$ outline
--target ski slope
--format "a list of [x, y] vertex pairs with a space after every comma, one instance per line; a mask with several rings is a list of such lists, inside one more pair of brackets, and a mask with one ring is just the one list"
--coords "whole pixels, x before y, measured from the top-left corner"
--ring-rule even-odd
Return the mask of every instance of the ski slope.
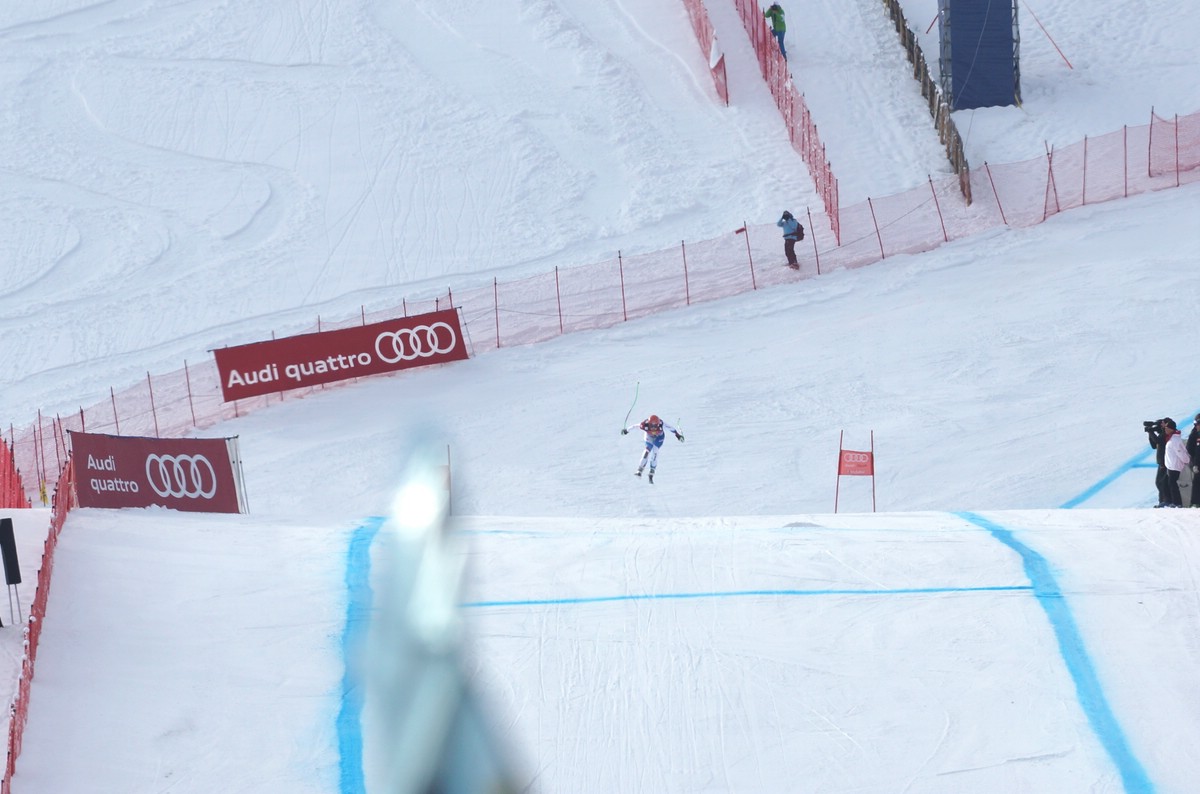
[[[1194, 186], [1068, 212], [1032, 229], [995, 231], [932, 251], [521, 348], [481, 351], [469, 361], [326, 390], [203, 432], [240, 437], [252, 513], [228, 518], [147, 510], [72, 512], [60, 543], [14, 792], [378, 792], [379, 736], [346, 714], [351, 619], [373, 594], [348, 585], [378, 571], [358, 553], [390, 506], [400, 461], [417, 428], [436, 429], [451, 451], [455, 524], [468, 548], [462, 614], [470, 637], [462, 658], [523, 789], [542, 791], [1191, 792], [1199, 765], [1197, 537], [1191, 512], [1157, 510], [1141, 421], [1171, 414], [1186, 431], [1200, 406], [1189, 356], [1199, 234]], [[0, 292], [0, 414], [16, 424], [108, 397], [106, 391], [210, 350], [422, 294], [711, 237], [816, 202], [727, 7], [708, 3], [730, 63], [731, 107], [718, 105], [681, 5], [673, 0], [506, 0], [450, 6], [438, 0], [269, 2], [49, 0], [0, 10], [6, 54], [3, 131], [10, 222], [0, 233], [7, 264]], [[1103, 0], [1083, 15], [1067, 3], [1035, 8], [1075, 66], [1070, 70], [1022, 15], [1024, 107], [959, 114], [971, 162], [1018, 160], [1149, 115], [1200, 110], [1195, 74], [1200, 13], [1181, 6], [1157, 17]], [[788, 8], [793, 67], [828, 144], [845, 200], [920, 184], [941, 155], [914, 92], [895, 79], [882, 10], [817, 0]], [[653, 487], [631, 476], [642, 445], [617, 433], [636, 393], [630, 420], [654, 411], [683, 427], [687, 442], [667, 441]], [[869, 481], [843, 479], [832, 515], [838, 436], [851, 448], [877, 446], [876, 514]], [[45, 510], [19, 514], [23, 535], [45, 525]], [[932, 18], [913, 0], [912, 25]]]
[[[538, 747], [536, 786], [545, 791], [1095, 791], [1188, 790], [1196, 767], [1170, 750], [1195, 738], [1195, 699], [1178, 700], [1195, 668], [1194, 632], [1175, 633], [1175, 615], [1196, 613], [1194, 522], [1162, 510], [1133, 533], [1121, 512], [1041, 511], [957, 515], [930, 513], [613, 521], [529, 519], [480, 522], [471, 561], [479, 580], [467, 595], [469, 619], [479, 634], [473, 670], [509, 713], [523, 715], [511, 725], [520, 745]], [[569, 764], [546, 764], [546, 756], [571, 758]], [[542, 563], [536, 571], [522, 562], [532, 555]]]

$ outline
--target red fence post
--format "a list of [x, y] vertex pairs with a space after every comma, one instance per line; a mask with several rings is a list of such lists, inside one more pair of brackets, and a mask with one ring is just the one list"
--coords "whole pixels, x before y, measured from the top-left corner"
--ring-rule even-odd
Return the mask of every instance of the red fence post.
[[806, 206], [806, 212], [809, 222], [809, 234], [812, 241], [814, 252], [814, 256], [816, 264], [817, 275], [821, 275], [819, 253], [810, 208]]
[[1153, 176], [1152, 169], [1153, 131], [1154, 133], [1154, 120], [1155, 116], [1153, 107], [1152, 105], [1148, 135], [1147, 160], [1147, 174], [1148, 178]]
[[[284, 390], [281, 388], [278, 392], [281, 403], [284, 399]], [[264, 404], [269, 404], [269, 394], [263, 395]], [[276, 339], [276, 333], [272, 328], [271, 335], [271, 339], [274, 340]]]
[[757, 290], [756, 281], [753, 264], [749, 238], [748, 225], [744, 220], [744, 225], [739, 231], [745, 235], [747, 253], [752, 283], [752, 289]]
[[873, 432], [872, 428], [870, 435], [870, 444], [872, 468], [872, 475], [871, 479], [872, 483], [872, 509], [874, 513], [876, 510], [876, 482], [874, 473], [875, 457]]
[[1088, 152], [1088, 138], [1085, 134], [1083, 141], [1083, 163], [1082, 186], [1082, 200], [1081, 202], [1083, 206], [1087, 206], [1086, 198], [1087, 176]]
[[44, 447], [44, 437], [42, 425], [42, 416], [40, 408], [37, 413], [37, 427], [34, 434], [35, 454], [35, 473], [38, 479], [40, 493], [44, 505], [45, 501], [46, 461]]
[[868, 197], [867, 201], [871, 214], [874, 226], [877, 234], [877, 238], [881, 253], [881, 260], [886, 258], [879, 228], [873, 206], [872, 200]]
[[685, 241], [681, 241], [681, 249], [684, 275], [685, 289], [685, 301], [686, 305], [690, 306], [690, 290], [687, 265], [686, 252], [686, 246]]
[[190, 380], [190, 373], [186, 359], [184, 362], [185, 380], [188, 397], [189, 407], [193, 421], [193, 426], [198, 427], [194, 408], [193, 395]]
[[1124, 197], [1128, 198], [1128, 125], [1123, 125], [1123, 163], [1124, 185]]
[[1174, 124], [1175, 122], [1175, 161], [1176, 183], [1176, 187], [1180, 187], [1180, 166], [1179, 143], [1179, 125], [1178, 114], [1175, 114]]
[[840, 489], [841, 465], [841, 460], [844, 437], [844, 429], [839, 434], [839, 449], [837, 461], [837, 475], [835, 483], [835, 514], [837, 513], [838, 507], [838, 501]]
[[500, 332], [498, 308], [498, 280], [495, 276], [493, 280], [494, 306], [494, 310], [496, 334], [496, 347], [500, 348]]
[[560, 326], [560, 335], [565, 333], [564, 328], [561, 301], [561, 297], [559, 275], [559, 270], [558, 266], [555, 266], [554, 276], [555, 274], [556, 296], [559, 322]]
[[120, 435], [119, 416], [118, 418], [117, 407], [115, 401], [115, 394], [112, 387], [110, 385], [110, 397], [113, 409], [114, 421], [117, 435]]
[[944, 242], [948, 242], [948, 236], [943, 217], [940, 208], [940, 204], [937, 198], [936, 191], [932, 181], [931, 175], [928, 175], [931, 192], [939, 218], [943, 235]]
[[1047, 150], [1047, 180], [1046, 191], [1044, 199], [1044, 209], [1043, 222], [1049, 217], [1049, 200], [1052, 195], [1055, 202], [1055, 213], [1061, 212], [1061, 207], [1058, 200], [1057, 191], [1053, 171], [1052, 161], [1053, 149], [1048, 147]]
[[150, 371], [147, 371], [147, 378], [150, 403], [155, 430], [156, 437], [161, 435], [160, 432], [157, 417]]
[[55, 418], [52, 422], [52, 432], [54, 440], [54, 446], [56, 454], [56, 470], [61, 471], [62, 464], [61, 460], [65, 455], [65, 445], [61, 450], [62, 454], [60, 457], [60, 443], [63, 442], [62, 423], [60, 418], [57, 414]]
[[623, 260], [620, 250], [618, 253], [618, 259], [620, 282], [621, 295], [622, 299], [623, 317], [624, 321], [628, 320], [626, 299], [623, 272]]

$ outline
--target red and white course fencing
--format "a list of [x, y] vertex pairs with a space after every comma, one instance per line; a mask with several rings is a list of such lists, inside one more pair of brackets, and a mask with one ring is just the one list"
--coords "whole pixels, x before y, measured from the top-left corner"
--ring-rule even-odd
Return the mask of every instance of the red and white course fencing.
[[[899, 194], [866, 201], [840, 209], [842, 238], [840, 245], [825, 214], [810, 212], [802, 219], [809, 233], [797, 249], [802, 266], [799, 272], [784, 268], [780, 232], [773, 224], [748, 225], [708, 240], [630, 256], [618, 252], [613, 259], [502, 282], [496, 278], [478, 287], [403, 302], [401, 306], [369, 311], [331, 323], [321, 317], [309, 328], [286, 329], [289, 334], [314, 333], [369, 324], [393, 317], [456, 309], [473, 355], [496, 348], [534, 343], [568, 333], [604, 328], [668, 310], [807, 279], [832, 270], [862, 267], [894, 255], [917, 253], [1000, 226], [1027, 227], [1072, 208], [1200, 181], [1200, 113], [1168, 119], [1152, 114], [1150, 123], [1091, 138], [1023, 162], [983, 166], [971, 172], [973, 204], [965, 205], [956, 175], [947, 174]], [[17, 467], [45, 504], [45, 484], [57, 476], [66, 458], [65, 430], [160, 436], [181, 435], [326, 386], [274, 393], [225, 403], [216, 364], [209, 358], [198, 364], [185, 361], [181, 368], [117, 390], [110, 388], [108, 398], [66, 416], [38, 416], [33, 426], [8, 432]]]
[[42, 623], [45, 617], [57, 542], [70, 507], [72, 486], [71, 477], [72, 469], [70, 465], [63, 465], [54, 492], [52, 517], [38, 572], [36, 590], [24, 632], [24, 651], [17, 688], [17, 694], [11, 705], [5, 770], [0, 782], [0, 794], [11, 794], [12, 777], [15, 771], [15, 762], [21, 751], [24, 728], [27, 722], [30, 694]]
[[[613, 259], [500, 283], [497, 278], [472, 289], [414, 300], [331, 322], [318, 317], [314, 327], [286, 329], [290, 335], [359, 327], [395, 317], [454, 310], [473, 353], [542, 341], [567, 333], [603, 328], [671, 309], [812, 278], [831, 270], [861, 267], [898, 254], [917, 253], [1000, 226], [1029, 227], [1071, 208], [1200, 181], [1200, 113], [1168, 119], [1151, 112], [1150, 122], [1083, 141], [1022, 162], [976, 168], [970, 175], [971, 206], [964, 203], [958, 175], [944, 175], [902, 193], [839, 207], [836, 182], [803, 100], [787, 77], [786, 66], [754, 0], [735, 0], [793, 143], [808, 164], [826, 212], [807, 211], [800, 272], [784, 268], [779, 230], [772, 224], [745, 225], [708, 240], [630, 256], [618, 252]], [[218, 367], [211, 357], [118, 389], [110, 387], [107, 398], [65, 416], [38, 416], [31, 426], [18, 430], [9, 425], [7, 444], [0, 437], [0, 507], [28, 507], [33, 482], [39, 502], [47, 504], [47, 484], [54, 480], [52, 519], [26, 635], [26, 648], [10, 727], [7, 765], [0, 794], [8, 794], [27, 714], [29, 691], [57, 540], [70, 505], [72, 488], [66, 431], [178, 437], [286, 399], [294, 399], [337, 384], [319, 384], [225, 402]], [[700, 41], [717, 52], [706, 15], [692, 18]]]
[[686, 9], [695, 34], [703, 52], [707, 56], [709, 70], [718, 95], [727, 106], [730, 101], [724, 55], [717, 40], [714, 29], [702, 0], [682, 0]]
[[26, 493], [24, 484], [13, 453], [5, 439], [0, 438], [0, 509], [7, 508], [30, 508], [31, 503]]
[[783, 118], [792, 146], [801, 156], [808, 168], [825, 209], [824, 221], [832, 232], [836, 242], [841, 243], [841, 225], [839, 211], [838, 184], [804, 97], [796, 88], [791, 79], [787, 64], [756, 0], [733, 0], [754, 49], [762, 75]]

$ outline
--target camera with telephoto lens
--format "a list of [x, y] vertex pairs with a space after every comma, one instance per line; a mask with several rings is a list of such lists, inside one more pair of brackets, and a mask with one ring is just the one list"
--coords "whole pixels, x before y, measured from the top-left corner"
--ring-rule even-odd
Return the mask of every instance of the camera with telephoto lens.
[[1158, 420], [1152, 420], [1143, 422], [1144, 430], [1148, 432], [1156, 428], [1161, 422]]

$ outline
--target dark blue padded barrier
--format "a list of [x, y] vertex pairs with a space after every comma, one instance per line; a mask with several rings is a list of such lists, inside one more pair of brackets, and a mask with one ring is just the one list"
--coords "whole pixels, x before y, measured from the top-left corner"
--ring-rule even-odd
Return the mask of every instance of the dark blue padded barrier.
[[939, 0], [940, 48], [940, 65], [943, 91], [949, 99], [951, 110], [1020, 104], [1019, 69], [1019, 36], [1016, 0]]

